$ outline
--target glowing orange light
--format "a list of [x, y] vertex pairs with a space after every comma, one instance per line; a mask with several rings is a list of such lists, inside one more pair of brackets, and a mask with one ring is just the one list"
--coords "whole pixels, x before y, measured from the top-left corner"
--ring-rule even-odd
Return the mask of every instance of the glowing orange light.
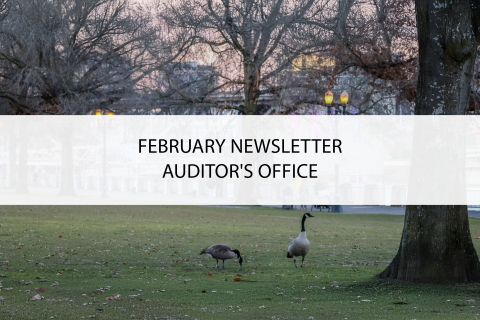
[[340, 96], [341, 103], [343, 104], [347, 104], [349, 99], [349, 96], [347, 92], [345, 91], [343, 91]]
[[97, 116], [101, 116], [102, 114], [102, 113], [101, 109], [96, 109], [95, 114]]
[[108, 110], [108, 114], [107, 112], [108, 116], [113, 116], [114, 114], [115, 113], [111, 110]]
[[333, 93], [331, 91], [327, 91], [325, 95], [325, 100], [326, 104], [332, 104], [333, 100], [334, 96], [333, 98]]

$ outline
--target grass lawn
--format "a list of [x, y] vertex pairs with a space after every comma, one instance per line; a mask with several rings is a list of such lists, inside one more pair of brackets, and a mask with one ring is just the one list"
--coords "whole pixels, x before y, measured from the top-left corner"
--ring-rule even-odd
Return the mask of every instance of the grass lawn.
[[[305, 223], [311, 247], [303, 269], [295, 269], [292, 259], [286, 259], [286, 247], [300, 231], [301, 212], [262, 207], [239, 208], [162, 206], [97, 206], [0, 206], [0, 319], [275, 319], [480, 319], [480, 285], [422, 286], [380, 281], [374, 278], [396, 254], [403, 225], [403, 216], [377, 215], [348, 215], [316, 212]], [[227, 260], [225, 269], [214, 269], [215, 260], [199, 254], [202, 249], [214, 243], [226, 243], [240, 250], [245, 260], [241, 271], [236, 260]], [[480, 236], [480, 220], [470, 219], [473, 238]], [[37, 294], [44, 297], [40, 300], [30, 300]], [[46, 292], [36, 292], [34, 288], [42, 288]], [[474, 239], [478, 248], [480, 240]]]

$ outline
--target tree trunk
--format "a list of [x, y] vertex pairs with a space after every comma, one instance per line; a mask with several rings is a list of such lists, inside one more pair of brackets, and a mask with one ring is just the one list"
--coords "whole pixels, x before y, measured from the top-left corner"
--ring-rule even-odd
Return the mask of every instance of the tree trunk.
[[260, 69], [255, 67], [255, 63], [249, 60], [244, 63], [244, 82], [245, 104], [244, 109], [246, 115], [256, 115], [258, 111], [257, 109], [257, 105], [260, 94], [259, 79], [260, 81]]
[[347, 36], [347, 22], [351, 9], [355, 2], [354, 0], [342, 0], [338, 1], [338, 10], [336, 22], [336, 26], [335, 30], [336, 36], [339, 40], [344, 42], [345, 43], [349, 42], [348, 41]]
[[476, 0], [470, 0], [470, 2], [472, 10], [472, 18], [474, 33], [476, 37], [477, 42], [480, 42], [480, 1]]
[[395, 98], [395, 115], [401, 115], [401, 112], [400, 99], [398, 95], [398, 93]]
[[[468, 0], [416, 0], [417, 27], [418, 31], [420, 68], [417, 91], [415, 115], [463, 115], [468, 105], [470, 85], [476, 53], [477, 44], [474, 35], [472, 19], [472, 11]], [[411, 205], [406, 208], [404, 227], [399, 249], [391, 264], [378, 277], [386, 279], [393, 279], [418, 283], [443, 283], [476, 282], [480, 281], [480, 263], [470, 236], [467, 206], [463, 205], [435, 206], [415, 206]], [[458, 136], [448, 143], [461, 143], [462, 137]], [[419, 144], [415, 143], [413, 152], [418, 151]], [[409, 194], [422, 191], [420, 190], [409, 190]], [[410, 179], [416, 178], [412, 170]], [[462, 174], [458, 179], [465, 179]], [[450, 186], [441, 186], [442, 189]], [[424, 146], [424, 150], [429, 146]]]
[[480, 281], [480, 266], [477, 255], [470, 236], [467, 206], [457, 206], [407, 206], [403, 233], [398, 253], [387, 269], [380, 274], [380, 278], [386, 278], [418, 283], [444, 283], [475, 282]]

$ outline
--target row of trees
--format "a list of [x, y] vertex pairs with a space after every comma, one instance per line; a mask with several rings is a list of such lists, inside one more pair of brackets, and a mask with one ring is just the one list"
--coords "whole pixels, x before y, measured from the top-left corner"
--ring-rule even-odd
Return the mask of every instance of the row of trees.
[[[260, 114], [266, 112], [265, 103], [277, 113], [296, 112], [302, 106], [306, 109], [323, 103], [323, 93], [335, 86], [350, 93], [357, 113], [409, 113], [415, 95], [418, 61], [414, 8], [411, 0], [338, 0], [220, 0], [144, 1], [140, 4], [131, 0], [0, 0], [0, 93], [2, 113], [25, 114], [85, 114], [97, 108], [113, 108], [119, 113], [149, 112], [186, 113], [212, 112], [212, 106], [219, 110], [234, 109], [243, 114]], [[479, 101], [478, 83], [472, 83], [471, 110], [477, 110]], [[386, 99], [395, 106], [386, 111], [381, 102]]]
[[164, 64], [174, 61], [178, 56], [163, 53], [154, 17], [146, 6], [133, 6], [128, 0], [2, 0], [0, 22], [0, 95], [4, 100], [4, 111], [15, 114], [85, 114], [98, 107], [108, 107], [124, 98], [138, 95], [142, 81], [146, 81], [159, 64]]
[[[413, 2], [406, 0], [399, 1], [379, 0], [366, 1], [344, 0], [337, 1], [319, 0], [273, 0], [267, 1], [245, 0], [212, 1], [182, 0], [165, 6], [159, 16], [168, 27], [183, 34], [189, 34], [195, 39], [185, 51], [185, 60], [201, 59], [215, 68], [220, 79], [219, 84], [222, 89], [215, 92], [217, 97], [225, 92], [242, 95], [244, 101], [241, 106], [226, 103], [223, 107], [236, 109], [244, 114], [260, 114], [266, 111], [261, 105], [261, 97], [268, 95], [273, 102], [269, 105], [280, 106], [276, 112], [290, 112], [302, 105], [306, 107], [322, 103], [324, 93], [335, 85], [350, 92], [354, 99], [358, 112], [370, 112], [385, 113], [375, 106], [387, 97], [394, 97], [398, 109], [403, 101], [413, 101], [417, 64], [416, 32], [413, 13]], [[177, 90], [181, 99], [196, 103], [216, 103], [211, 99], [205, 101], [205, 96], [183, 95]], [[205, 59], [198, 55], [200, 49], [204, 53]]]

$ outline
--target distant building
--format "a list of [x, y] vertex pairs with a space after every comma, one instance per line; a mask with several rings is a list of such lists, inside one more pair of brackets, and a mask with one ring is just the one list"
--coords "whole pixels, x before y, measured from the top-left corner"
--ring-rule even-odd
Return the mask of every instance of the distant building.
[[331, 90], [335, 96], [331, 110], [334, 114], [339, 112], [343, 109], [340, 100], [341, 92], [346, 91], [349, 95], [349, 102], [346, 110], [347, 114], [410, 114], [413, 106], [407, 102], [399, 100], [399, 90], [387, 81], [373, 78], [369, 75], [354, 67], [349, 68], [337, 75], [334, 69], [336, 62], [334, 57], [320, 54], [299, 55], [292, 61], [290, 66], [278, 75], [274, 81], [274, 86], [278, 88], [271, 109], [268, 113], [272, 114], [279, 113], [311, 114], [315, 115], [326, 114], [327, 110], [324, 100], [325, 91]]
[[321, 55], [317, 54], [311, 54], [307, 55], [303, 54], [293, 60], [291, 69], [295, 71], [313, 70], [317, 70], [321, 68], [328, 67], [333, 67], [335, 64], [335, 59], [330, 56]]
[[161, 87], [167, 94], [169, 93], [175, 96], [182, 95], [192, 98], [201, 99], [210, 94], [219, 86], [219, 79], [217, 71], [214, 66], [200, 65], [194, 61], [191, 62], [175, 63], [167, 67], [165, 71], [160, 73], [159, 78], [159, 83]]

